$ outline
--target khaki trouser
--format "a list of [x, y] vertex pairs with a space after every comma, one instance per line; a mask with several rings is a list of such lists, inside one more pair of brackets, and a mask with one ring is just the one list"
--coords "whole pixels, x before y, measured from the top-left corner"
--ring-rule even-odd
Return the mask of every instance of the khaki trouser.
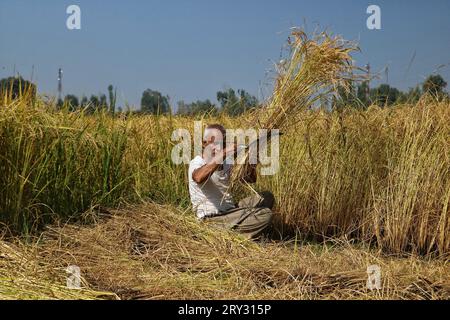
[[250, 239], [256, 239], [270, 226], [273, 215], [272, 209], [274, 204], [274, 196], [269, 192], [264, 192], [248, 197], [240, 201], [237, 208], [232, 209], [225, 212], [221, 212], [219, 215], [205, 218], [204, 222], [210, 222], [220, 227], [233, 230], [246, 236]]

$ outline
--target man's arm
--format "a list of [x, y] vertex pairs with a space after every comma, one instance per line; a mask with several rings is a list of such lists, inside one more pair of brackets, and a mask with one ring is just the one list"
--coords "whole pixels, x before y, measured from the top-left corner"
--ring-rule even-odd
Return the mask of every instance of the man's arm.
[[208, 180], [211, 175], [215, 172], [220, 165], [220, 164], [215, 163], [211, 162], [193, 171], [192, 176], [192, 178], [196, 183], [201, 184]]
[[233, 147], [225, 148], [223, 152], [215, 156], [210, 162], [199, 168], [193, 171], [192, 176], [192, 178], [196, 183], [201, 184], [207, 181], [212, 174], [220, 167], [223, 162], [224, 158], [228, 155], [236, 152], [236, 145], [231, 146]]

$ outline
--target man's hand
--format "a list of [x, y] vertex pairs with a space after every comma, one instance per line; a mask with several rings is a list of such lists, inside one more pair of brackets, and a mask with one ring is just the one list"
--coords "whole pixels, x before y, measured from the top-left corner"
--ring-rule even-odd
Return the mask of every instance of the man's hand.
[[237, 151], [237, 144], [232, 145], [228, 146], [220, 151], [212, 158], [210, 162], [200, 168], [196, 169], [192, 174], [192, 178], [196, 183], [201, 184], [208, 180], [211, 175], [222, 165], [225, 158], [232, 155], [234, 156]]

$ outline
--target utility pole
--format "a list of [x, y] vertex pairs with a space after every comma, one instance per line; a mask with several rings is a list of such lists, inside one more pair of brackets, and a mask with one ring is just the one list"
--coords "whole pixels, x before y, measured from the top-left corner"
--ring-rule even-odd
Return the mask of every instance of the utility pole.
[[59, 68], [58, 73], [58, 102], [61, 101], [62, 101], [62, 74], [63, 72], [61, 68]]
[[389, 71], [389, 67], [387, 66], [386, 65], [385, 72], [386, 80], [386, 84], [389, 84], [389, 74], [388, 76]]
[[369, 63], [368, 62], [366, 66], [367, 74], [367, 83], [365, 95], [366, 95], [366, 101], [369, 101], [370, 95], [370, 72], [371, 68]]

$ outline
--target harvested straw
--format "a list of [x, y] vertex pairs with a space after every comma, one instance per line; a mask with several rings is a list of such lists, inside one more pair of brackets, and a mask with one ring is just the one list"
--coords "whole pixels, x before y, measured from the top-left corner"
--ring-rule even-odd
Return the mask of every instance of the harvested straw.
[[336, 90], [338, 86], [348, 88], [348, 80], [352, 78], [351, 72], [353, 68], [350, 53], [358, 49], [353, 44], [337, 36], [333, 37], [324, 32], [310, 38], [301, 30], [295, 28], [287, 41], [290, 48], [290, 57], [278, 69], [278, 74], [272, 99], [266, 108], [261, 109], [258, 115], [258, 122], [266, 129], [278, 129], [282, 130], [291, 124], [289, 119], [294, 117], [297, 113], [312, 106], [324, 96]]
[[[449, 299], [448, 266], [443, 260], [426, 261], [419, 259], [394, 259], [366, 249], [355, 249], [345, 240], [334, 242], [334, 246], [289, 242], [256, 244], [230, 232], [215, 229], [199, 223], [193, 216], [174, 207], [147, 203], [113, 210], [94, 225], [76, 225], [52, 226], [40, 239], [40, 244], [24, 250], [24, 245], [10, 250], [0, 242], [0, 275], [12, 280], [6, 283], [0, 282], [0, 294], [8, 290], [8, 284], [21, 285], [24, 289], [7, 293], [8, 298], [51, 298], [70, 299], [115, 297], [93, 291], [60, 291], [55, 283], [63, 284], [64, 269], [69, 265], [79, 265], [86, 288], [114, 293], [122, 299], [389, 299], [411, 298], [416, 299]], [[383, 269], [383, 289], [377, 293], [366, 289], [367, 265], [377, 263]], [[2, 262], [2, 256], [21, 262], [20, 273]]]
[[0, 300], [20, 299], [21, 300], [51, 300], [55, 299], [76, 300], [109, 299], [117, 299], [118, 296], [110, 292], [102, 292], [93, 290], [87, 287], [84, 280], [81, 289], [70, 289], [66, 287], [66, 274], [64, 266], [56, 266], [50, 262], [46, 263], [38, 258], [36, 247], [19, 243], [15, 244], [0, 240]]
[[[273, 95], [268, 105], [257, 112], [255, 123], [259, 124], [260, 128], [271, 130], [276, 129], [282, 130], [294, 124], [291, 120], [301, 111], [311, 107], [318, 101], [332, 92], [339, 86], [345, 89], [350, 85], [348, 80], [352, 78], [351, 73], [353, 68], [350, 53], [358, 49], [355, 45], [337, 36], [331, 36], [324, 32], [318, 34], [309, 39], [305, 32], [295, 27], [287, 41], [290, 51], [289, 58], [278, 66], [278, 72]], [[248, 157], [248, 152], [243, 154], [244, 160], [237, 162], [245, 165], [238, 165], [232, 179], [232, 184], [240, 180], [244, 174]]]

